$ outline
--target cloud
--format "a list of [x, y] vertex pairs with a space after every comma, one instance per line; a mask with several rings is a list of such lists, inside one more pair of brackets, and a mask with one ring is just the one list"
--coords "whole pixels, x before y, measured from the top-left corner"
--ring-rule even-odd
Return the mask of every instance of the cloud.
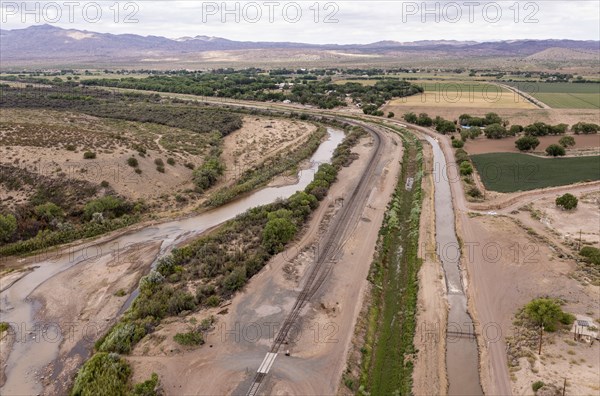
[[3, 1], [1, 9], [3, 29], [23, 28], [34, 24], [49, 23], [61, 27], [103, 32], [166, 36], [171, 38], [200, 35], [218, 36], [236, 40], [261, 41], [287, 41], [317, 43], [366, 43], [383, 40], [407, 41], [448, 39], [486, 41], [496, 40], [561, 38], [598, 40], [600, 36], [598, 20], [600, 3], [596, 1], [580, 1], [558, 2], [553, 0], [533, 1], [337, 1], [242, 1], [238, 2], [206, 1], [81, 1], [69, 6], [66, 1], [19, 2]]

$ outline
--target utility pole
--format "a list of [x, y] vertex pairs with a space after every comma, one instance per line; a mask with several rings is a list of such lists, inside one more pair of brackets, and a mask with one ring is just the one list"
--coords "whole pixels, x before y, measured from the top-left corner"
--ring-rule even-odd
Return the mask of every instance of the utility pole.
[[580, 228], [579, 234], [579, 238], [578, 249], [577, 248], [578, 252], [581, 248], [582, 238], [582, 231]]
[[563, 385], [562, 396], [565, 396], [566, 386], [566, 376], [564, 379]]
[[540, 327], [539, 345], [539, 348], [538, 355], [541, 355], [542, 347], [543, 329], [543, 321]]

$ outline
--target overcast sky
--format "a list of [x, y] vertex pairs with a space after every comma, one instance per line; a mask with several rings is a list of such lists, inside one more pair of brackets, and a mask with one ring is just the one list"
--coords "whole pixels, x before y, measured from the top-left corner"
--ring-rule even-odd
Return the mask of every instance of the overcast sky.
[[571, 39], [600, 40], [600, 1], [555, 1], [424, 1], [253, 1], [228, 2], [216, 1], [88, 1], [60, 0], [35, 2], [9, 1], [2, 1], [1, 25], [3, 29], [13, 29], [46, 23], [61, 27], [112, 33], [131, 33], [143, 35], [158, 35], [173, 38], [198, 35], [217, 36], [234, 40], [253, 41], [286, 41], [316, 43], [368, 43], [383, 40], [407, 41], [424, 40], [466, 40], [485, 41], [519, 39]]

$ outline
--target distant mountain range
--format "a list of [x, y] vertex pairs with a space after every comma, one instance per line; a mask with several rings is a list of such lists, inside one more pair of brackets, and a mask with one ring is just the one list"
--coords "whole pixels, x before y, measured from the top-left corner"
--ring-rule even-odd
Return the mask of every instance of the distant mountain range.
[[24, 29], [0, 30], [0, 50], [3, 65], [52, 62], [90, 63], [97, 61], [105, 62], [112, 59], [118, 60], [141, 61], [147, 58], [187, 58], [208, 51], [265, 50], [285, 50], [342, 51], [355, 54], [384, 54], [388, 55], [425, 52], [434, 52], [438, 56], [478, 56], [529, 57], [550, 49], [561, 49], [583, 51], [593, 57], [597, 55], [600, 48], [600, 41], [550, 40], [518, 40], [491, 42], [459, 41], [449, 40], [430, 40], [410, 42], [382, 41], [369, 44], [354, 44], [342, 45], [330, 44], [322, 45], [287, 42], [262, 42], [234, 41], [223, 38], [205, 36], [185, 37], [174, 39], [158, 36], [143, 36], [132, 34], [118, 34], [100, 33], [83, 30], [65, 29], [49, 25], [36, 25]]

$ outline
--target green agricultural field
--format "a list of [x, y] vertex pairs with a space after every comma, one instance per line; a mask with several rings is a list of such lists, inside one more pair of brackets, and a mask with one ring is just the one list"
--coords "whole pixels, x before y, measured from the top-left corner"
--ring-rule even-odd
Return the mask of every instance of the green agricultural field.
[[534, 96], [552, 108], [561, 108], [584, 109], [596, 109], [600, 108], [600, 94], [581, 94], [559, 93], [536, 93]]
[[484, 184], [487, 189], [504, 193], [537, 189], [547, 187], [566, 185], [589, 180], [600, 180], [600, 156], [565, 158], [543, 158], [525, 154], [513, 153], [491, 153], [470, 156]]
[[553, 108], [595, 109], [600, 108], [600, 84], [588, 83], [554, 83], [532, 82], [513, 82], [507, 84], [515, 87], [525, 92], [530, 94]]

